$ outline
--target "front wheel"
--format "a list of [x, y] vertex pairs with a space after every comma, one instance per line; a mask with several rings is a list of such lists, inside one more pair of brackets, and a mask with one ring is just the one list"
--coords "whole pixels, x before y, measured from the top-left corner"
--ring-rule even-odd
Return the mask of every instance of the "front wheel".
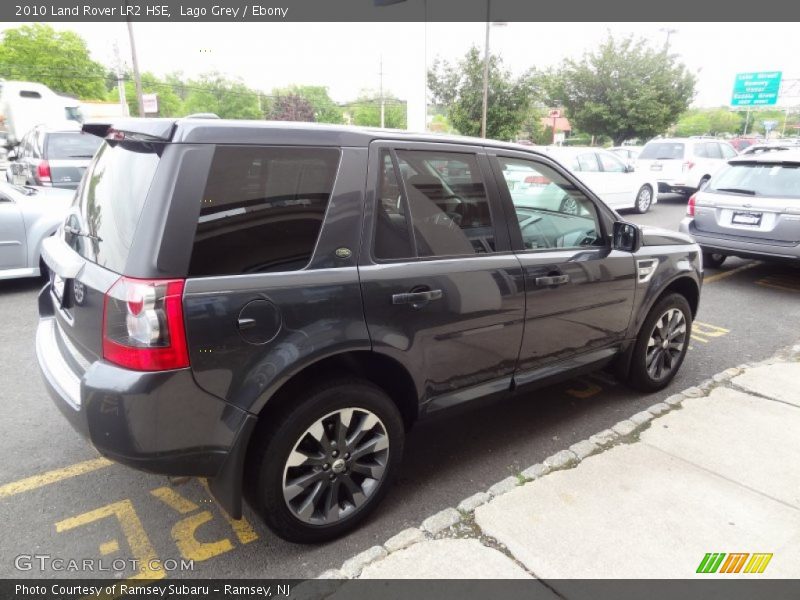
[[727, 257], [726, 255], [717, 253], [703, 252], [703, 263], [704, 267], [718, 268], [722, 266], [725, 261]]
[[404, 437], [403, 421], [396, 406], [383, 390], [364, 380], [340, 380], [317, 387], [302, 395], [292, 409], [260, 432], [259, 442], [250, 461], [246, 485], [248, 499], [270, 528], [280, 537], [291, 542], [314, 543], [333, 539], [355, 528], [377, 505], [387, 492], [402, 456]]
[[653, 191], [650, 185], [645, 184], [641, 187], [636, 196], [635, 207], [636, 211], [641, 214], [645, 213], [651, 208], [653, 197]]
[[657, 391], [667, 386], [675, 376], [685, 358], [691, 333], [692, 315], [688, 302], [684, 296], [676, 293], [667, 296], [659, 301], [651, 310], [644, 322], [635, 343], [628, 381], [634, 388], [647, 392]]

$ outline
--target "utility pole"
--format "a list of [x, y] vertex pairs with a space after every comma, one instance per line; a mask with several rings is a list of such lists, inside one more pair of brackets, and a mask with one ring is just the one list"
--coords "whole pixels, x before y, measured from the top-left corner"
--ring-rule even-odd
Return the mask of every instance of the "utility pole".
[[665, 33], [666, 33], [665, 50], [665, 54], [669, 53], [670, 42], [670, 38], [673, 33], [678, 33], [678, 30], [673, 28], [660, 28], [659, 31]]
[[490, 4], [491, 0], [487, 0], [487, 15], [485, 37], [485, 49], [483, 71], [482, 94], [482, 107], [480, 137], [485, 139], [487, 135], [488, 90], [489, 68], [489, 63], [490, 51], [489, 47], [491, 22], [490, 17]]
[[113, 47], [115, 57], [117, 80], [119, 101], [125, 117], [129, 115], [129, 108], [127, 104], [124, 80], [123, 67], [118, 44], [115, 40]]
[[383, 87], [383, 67], [382, 54], [380, 57], [379, 85], [380, 93], [380, 128], [385, 128], [385, 101]]
[[750, 107], [748, 107], [746, 113], [746, 119], [743, 132], [743, 136], [747, 134], [748, 125], [750, 116]]
[[142, 95], [142, 88], [137, 56], [134, 37], [132, 23], [129, 18], [127, 22], [131, 51], [133, 70], [138, 106], [139, 117], [145, 117], [143, 98]]

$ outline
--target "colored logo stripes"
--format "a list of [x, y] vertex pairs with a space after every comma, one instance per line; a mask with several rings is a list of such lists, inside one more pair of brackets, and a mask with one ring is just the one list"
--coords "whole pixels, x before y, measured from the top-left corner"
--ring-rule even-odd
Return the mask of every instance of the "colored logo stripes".
[[743, 572], [746, 573], [763, 573], [772, 558], [773, 553], [706, 553], [696, 571], [698, 573], [723, 573], [730, 574]]

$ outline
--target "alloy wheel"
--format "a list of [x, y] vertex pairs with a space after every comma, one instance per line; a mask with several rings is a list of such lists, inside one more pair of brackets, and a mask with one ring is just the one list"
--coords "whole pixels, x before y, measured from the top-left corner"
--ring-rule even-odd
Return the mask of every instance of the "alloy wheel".
[[640, 190], [637, 196], [637, 207], [638, 211], [643, 213], [648, 210], [652, 201], [652, 192], [649, 186], [643, 186]]
[[305, 523], [313, 525], [326, 525], [340, 521], [355, 514], [378, 488], [384, 476], [389, 456], [389, 438], [383, 422], [369, 410], [358, 408], [343, 408], [328, 414], [314, 422], [299, 438], [285, 464], [283, 476], [283, 495], [287, 506], [294, 516]]
[[579, 212], [578, 204], [574, 198], [569, 196], [562, 200], [560, 207], [560, 212], [567, 214], [573, 215], [577, 215]]
[[682, 311], [676, 308], [670, 308], [656, 322], [648, 340], [645, 361], [646, 368], [649, 375], [653, 380], [659, 381], [670, 375], [678, 364], [685, 349], [687, 328], [686, 319]]

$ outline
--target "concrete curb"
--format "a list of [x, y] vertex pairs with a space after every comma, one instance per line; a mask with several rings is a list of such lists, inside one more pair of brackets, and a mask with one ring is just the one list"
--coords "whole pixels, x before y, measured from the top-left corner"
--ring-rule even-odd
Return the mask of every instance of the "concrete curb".
[[415, 544], [444, 537], [464, 537], [463, 533], [466, 529], [474, 534], [468, 537], [477, 537], [485, 544], [506, 553], [505, 547], [499, 547], [496, 541], [483, 535], [474, 522], [475, 509], [512, 490], [518, 486], [527, 485], [551, 472], [574, 468], [585, 458], [605, 451], [617, 445], [637, 442], [639, 434], [652, 425], [653, 420], [680, 408], [685, 399], [707, 397], [713, 389], [727, 385], [730, 380], [749, 369], [779, 363], [800, 361], [800, 343], [759, 362], [743, 364], [720, 372], [698, 384], [673, 395], [619, 422], [610, 428], [599, 432], [562, 450], [527, 468], [515, 476], [509, 476], [494, 484], [485, 492], [478, 492], [461, 501], [456, 508], [447, 508], [425, 519], [419, 528], [406, 529], [389, 539], [381, 546], [374, 546], [346, 561], [341, 568], [325, 571], [318, 579], [346, 579], [357, 578], [366, 566], [384, 559], [392, 553], [405, 549]]

